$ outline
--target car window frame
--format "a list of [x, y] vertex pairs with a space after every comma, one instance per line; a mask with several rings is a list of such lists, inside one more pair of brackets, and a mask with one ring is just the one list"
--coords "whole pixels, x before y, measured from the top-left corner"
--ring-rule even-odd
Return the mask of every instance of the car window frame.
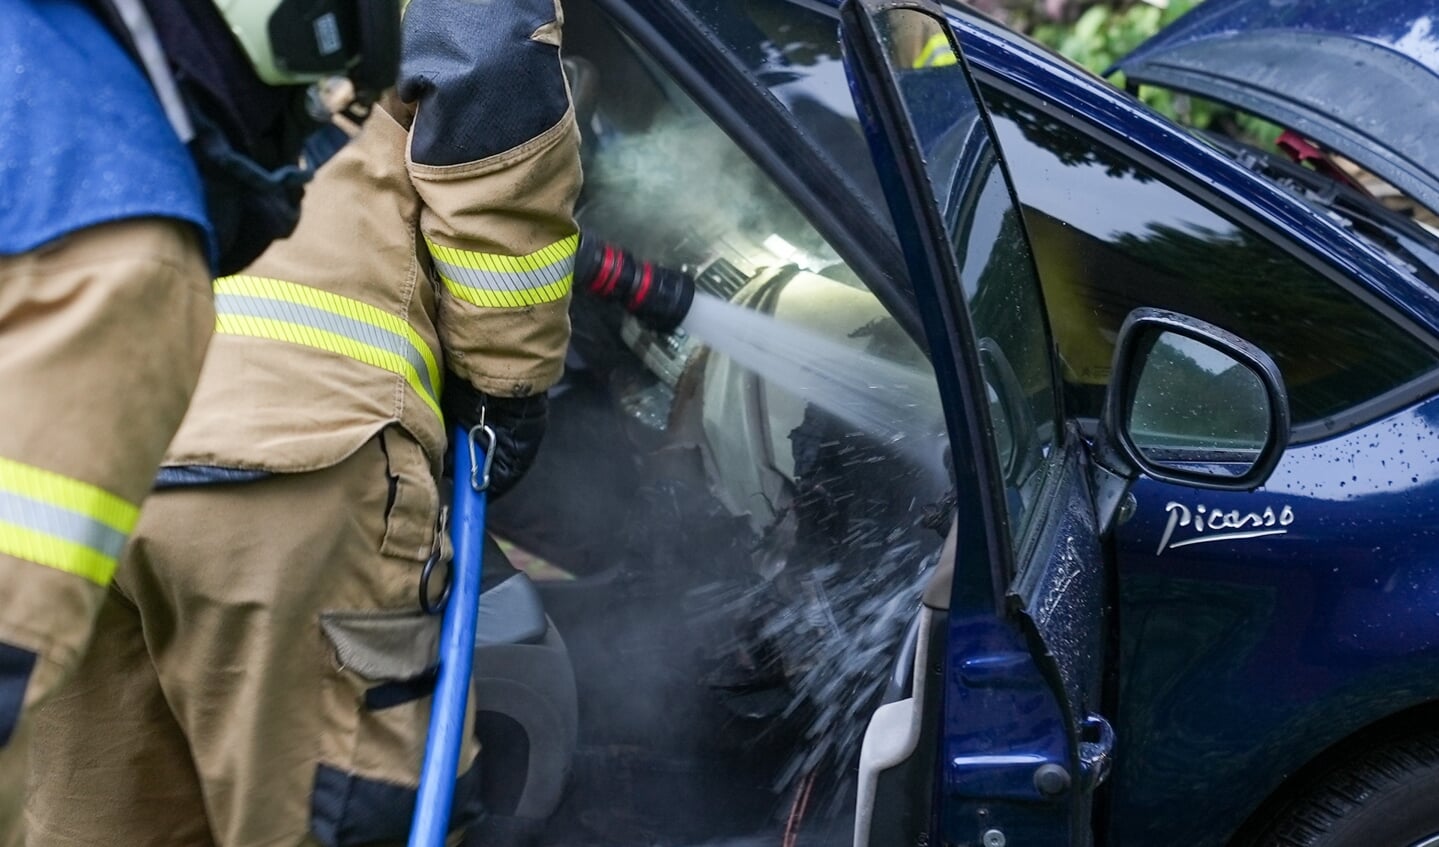
[[[1166, 187], [1239, 226], [1331, 284], [1336, 285], [1389, 323], [1412, 337], [1439, 357], [1439, 340], [1374, 293], [1353, 280], [1314, 251], [1305, 249], [1274, 227], [1216, 192], [1206, 190], [1201, 182], [1177, 168], [1070, 112], [1051, 109], [1042, 99], [979, 66], [973, 66], [977, 84], [986, 97], [993, 91], [1011, 98], [1068, 127], [1097, 146], [1146, 168]], [[1353, 431], [1439, 391], [1439, 360], [1429, 370], [1402, 384], [1353, 405], [1327, 418], [1296, 425], [1291, 430], [1290, 446], [1317, 442]]]

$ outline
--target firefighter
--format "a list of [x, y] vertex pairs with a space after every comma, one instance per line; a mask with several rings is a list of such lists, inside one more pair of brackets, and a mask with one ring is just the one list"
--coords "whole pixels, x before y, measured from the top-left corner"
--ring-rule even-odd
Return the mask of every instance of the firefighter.
[[[348, 16], [331, 14], [333, 51], [301, 75], [283, 70], [289, 51], [270, 42], [270, 34], [298, 33], [288, 48], [305, 48], [308, 19], [286, 20], [278, 0], [199, 4], [177, 0], [0, 0], [0, 267], [0, 656], [0, 844], [18, 843], [31, 714], [83, 654], [122, 546], [194, 387], [214, 320], [209, 283], [215, 267], [239, 265], [292, 224], [303, 175], [283, 164], [303, 124], [303, 81], [365, 65], [369, 83], [383, 82], [383, 66], [364, 62], [365, 51], [398, 56], [398, 0], [390, 1], [389, 47], [378, 30], [360, 38]], [[233, 131], [235, 113], [250, 119], [248, 132]], [[242, 231], [231, 225], [241, 212], [256, 224]], [[232, 36], [232, 26], [245, 29], [244, 43]]]
[[[104, 844], [338, 845], [403, 841], [412, 813], [434, 681], [439, 617], [433, 610], [447, 560], [440, 476], [449, 425], [485, 423], [497, 433], [491, 492], [501, 496], [532, 461], [545, 426], [547, 388], [559, 378], [569, 335], [568, 306], [578, 236], [572, 210], [580, 187], [579, 135], [559, 57], [561, 14], [557, 0], [412, 0], [406, 11], [399, 86], [378, 102], [356, 137], [316, 172], [296, 231], [241, 272], [215, 281], [216, 332], [194, 397], [99, 615], [98, 637], [71, 680], [38, 714], [29, 825], [31, 845]], [[476, 817], [474, 748], [462, 754], [452, 826], [464, 826]], [[422, 575], [433, 560], [431, 594], [422, 598]]]

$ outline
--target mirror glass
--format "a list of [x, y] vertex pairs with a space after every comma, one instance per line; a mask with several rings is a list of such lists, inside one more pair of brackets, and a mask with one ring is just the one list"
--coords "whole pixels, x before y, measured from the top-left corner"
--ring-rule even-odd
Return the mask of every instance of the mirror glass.
[[1134, 386], [1125, 422], [1131, 440], [1144, 459], [1163, 468], [1223, 477], [1241, 477], [1254, 467], [1271, 435], [1271, 408], [1263, 380], [1251, 367], [1201, 340], [1166, 330], [1158, 332], [1136, 366]]

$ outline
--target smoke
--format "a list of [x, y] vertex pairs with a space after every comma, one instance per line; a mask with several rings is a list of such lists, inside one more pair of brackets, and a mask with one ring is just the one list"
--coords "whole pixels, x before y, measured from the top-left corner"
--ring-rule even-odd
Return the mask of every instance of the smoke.
[[[722, 354], [807, 401], [806, 421], [792, 434], [795, 478], [773, 527], [756, 528], [715, 497], [713, 471], [693, 442], [698, 428], [676, 427], [667, 440], [650, 428], [627, 425], [620, 400], [648, 376], [620, 365], [582, 377], [595, 383], [556, 400], [551, 437], [528, 481], [494, 508], [493, 521], [518, 512], [516, 498], [532, 494], [534, 519], [520, 540], [576, 572], [579, 580], [544, 587], [546, 608], [568, 643], [579, 686], [581, 738], [571, 794], [549, 829], [550, 843], [739, 847], [775, 845], [789, 795], [810, 773], [822, 774], [800, 844], [847, 844], [846, 814], [822, 823], [826, 813], [847, 812], [847, 787], [869, 719], [880, 700], [940, 543], [920, 522], [924, 506], [944, 494], [942, 419], [932, 377], [914, 366], [897, 364], [876, 347], [862, 352], [750, 311], [705, 301], [688, 329]], [[824, 264], [839, 259], [750, 159], [698, 112], [664, 114], [645, 133], [603, 134], [586, 167], [585, 229], [663, 265], [694, 265], [721, 254], [737, 265], [781, 263], [764, 248], [773, 234]], [[592, 393], [595, 401], [567, 424], [559, 420]]]
[[[775, 831], [794, 791], [811, 771], [820, 774], [799, 844], [841, 845], [852, 807], [851, 778], [869, 718], [879, 702], [939, 548], [939, 537], [919, 524], [927, 486], [919, 472], [892, 458], [896, 445], [858, 432], [843, 419], [811, 405], [803, 424], [790, 435], [802, 479], [767, 537], [757, 536], [713, 497], [704, 465], [688, 446], [641, 453], [639, 479], [594, 464], [596, 451], [612, 460], [622, 439], [598, 420], [617, 413], [596, 408], [564, 431], [599, 433], [608, 450], [594, 451], [564, 437], [551, 444], [538, 472], [552, 478], [545, 491], [566, 490], [578, 480], [615, 480], [614, 492], [586, 494], [591, 509], [576, 512], [603, 541], [609, 568], [577, 581], [546, 587], [545, 604], [569, 646], [580, 686], [582, 748], [576, 762], [575, 789], [550, 832], [584, 834], [572, 843], [615, 845], [749, 845], [713, 839], [765, 830], [753, 843], [779, 845]], [[760, 575], [767, 549], [784, 562], [777, 572]], [[551, 534], [552, 509], [537, 526]], [[513, 509], [508, 496], [496, 509]]]
[[581, 213], [586, 228], [603, 238], [617, 240], [646, 259], [676, 266], [703, 260], [715, 245], [737, 234], [747, 234], [756, 245], [772, 234], [780, 234], [794, 246], [831, 264], [839, 259], [777, 187], [734, 142], [700, 112], [689, 113], [671, 112], [660, 115], [646, 131], [626, 134], [606, 141], [586, 166], [586, 195], [594, 199]]

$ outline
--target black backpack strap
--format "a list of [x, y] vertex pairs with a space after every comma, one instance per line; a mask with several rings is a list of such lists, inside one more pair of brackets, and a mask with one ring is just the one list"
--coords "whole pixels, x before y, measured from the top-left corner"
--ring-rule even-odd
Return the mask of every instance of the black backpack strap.
[[149, 79], [172, 127], [182, 142], [188, 143], [195, 135], [189, 113], [167, 60], [165, 52], [146, 8], [140, 0], [90, 0], [90, 5], [119, 41], [138, 63]]
[[237, 272], [259, 255], [272, 240], [287, 236], [296, 224], [302, 191], [311, 171], [296, 166], [302, 142], [315, 125], [302, 108], [303, 87], [272, 87], [260, 80], [249, 60], [212, 4], [199, 5], [192, 0], [87, 0], [147, 74], [177, 134], [188, 145], [205, 184], [208, 210], [218, 249], [217, 270], [220, 274]]

